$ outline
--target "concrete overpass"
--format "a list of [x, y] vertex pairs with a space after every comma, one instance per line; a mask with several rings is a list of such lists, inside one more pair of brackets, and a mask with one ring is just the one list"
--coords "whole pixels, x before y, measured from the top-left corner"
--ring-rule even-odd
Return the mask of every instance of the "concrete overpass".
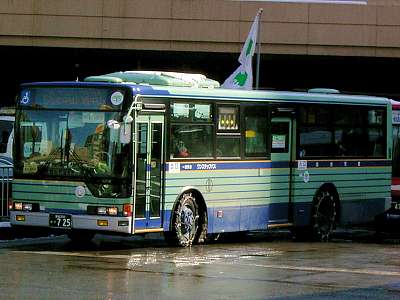
[[400, 62], [400, 0], [368, 0], [368, 5], [315, 4], [289, 3], [270, 3], [259, 1], [185, 0], [0, 0], [0, 52], [3, 62], [3, 73], [9, 74], [5, 80], [12, 92], [20, 82], [36, 80], [70, 80], [91, 74], [127, 69], [171, 69], [206, 73], [219, 80], [225, 79], [236, 66], [236, 60], [258, 8], [264, 7], [261, 32], [262, 54], [261, 86], [276, 88], [305, 88], [318, 85], [323, 85], [358, 92], [397, 93], [397, 83], [390, 77], [389, 72], [396, 72]]

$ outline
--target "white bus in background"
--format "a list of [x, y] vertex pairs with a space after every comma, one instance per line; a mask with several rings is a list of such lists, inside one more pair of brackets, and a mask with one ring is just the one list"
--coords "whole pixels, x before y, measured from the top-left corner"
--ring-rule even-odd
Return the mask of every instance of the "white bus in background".
[[0, 111], [0, 166], [12, 166], [12, 155], [13, 135], [14, 137], [13, 131], [13, 127], [15, 119], [15, 108], [1, 108]]
[[11, 183], [13, 176], [13, 161], [12, 150], [13, 146], [14, 134], [13, 128], [15, 119], [15, 108], [1, 108], [0, 111], [0, 218], [4, 217], [8, 217], [8, 200], [11, 195]]

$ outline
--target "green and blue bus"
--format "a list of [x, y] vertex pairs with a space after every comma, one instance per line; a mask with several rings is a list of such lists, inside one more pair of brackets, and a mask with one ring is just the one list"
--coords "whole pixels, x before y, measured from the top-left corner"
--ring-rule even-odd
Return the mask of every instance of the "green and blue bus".
[[259, 230], [283, 227], [288, 228], [297, 236], [326, 240], [337, 225], [367, 224], [391, 205], [392, 114], [390, 100], [378, 97], [344, 95], [329, 89], [316, 89], [304, 92], [258, 91], [230, 90], [219, 88], [216, 82], [198, 75], [189, 80], [187, 75], [163, 72], [140, 72], [128, 71], [90, 77], [82, 82], [50, 82], [22, 84], [18, 100], [15, 124], [14, 173], [10, 218], [12, 226], [27, 226], [64, 231], [73, 239], [90, 239], [96, 233], [113, 233], [126, 235], [164, 232], [167, 240], [185, 246], [203, 242], [208, 235], [232, 232]]

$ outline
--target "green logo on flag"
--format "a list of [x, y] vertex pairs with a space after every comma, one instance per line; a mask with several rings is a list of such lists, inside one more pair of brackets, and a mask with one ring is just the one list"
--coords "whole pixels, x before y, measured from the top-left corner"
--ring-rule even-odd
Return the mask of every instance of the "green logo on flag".
[[234, 84], [236, 84], [242, 87], [243, 86], [244, 86], [247, 80], [248, 76], [247, 72], [239, 72], [234, 78]]
[[246, 54], [247, 57], [251, 52], [252, 47], [254, 42], [252, 41], [254, 40], [250, 39], [247, 45]]

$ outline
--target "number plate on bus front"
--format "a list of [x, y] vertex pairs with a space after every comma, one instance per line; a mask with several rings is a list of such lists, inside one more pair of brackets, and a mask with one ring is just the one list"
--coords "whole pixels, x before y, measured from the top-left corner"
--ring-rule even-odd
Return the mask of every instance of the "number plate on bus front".
[[72, 220], [71, 215], [59, 214], [50, 214], [49, 217], [49, 223], [50, 227], [65, 228], [71, 228], [72, 222]]

